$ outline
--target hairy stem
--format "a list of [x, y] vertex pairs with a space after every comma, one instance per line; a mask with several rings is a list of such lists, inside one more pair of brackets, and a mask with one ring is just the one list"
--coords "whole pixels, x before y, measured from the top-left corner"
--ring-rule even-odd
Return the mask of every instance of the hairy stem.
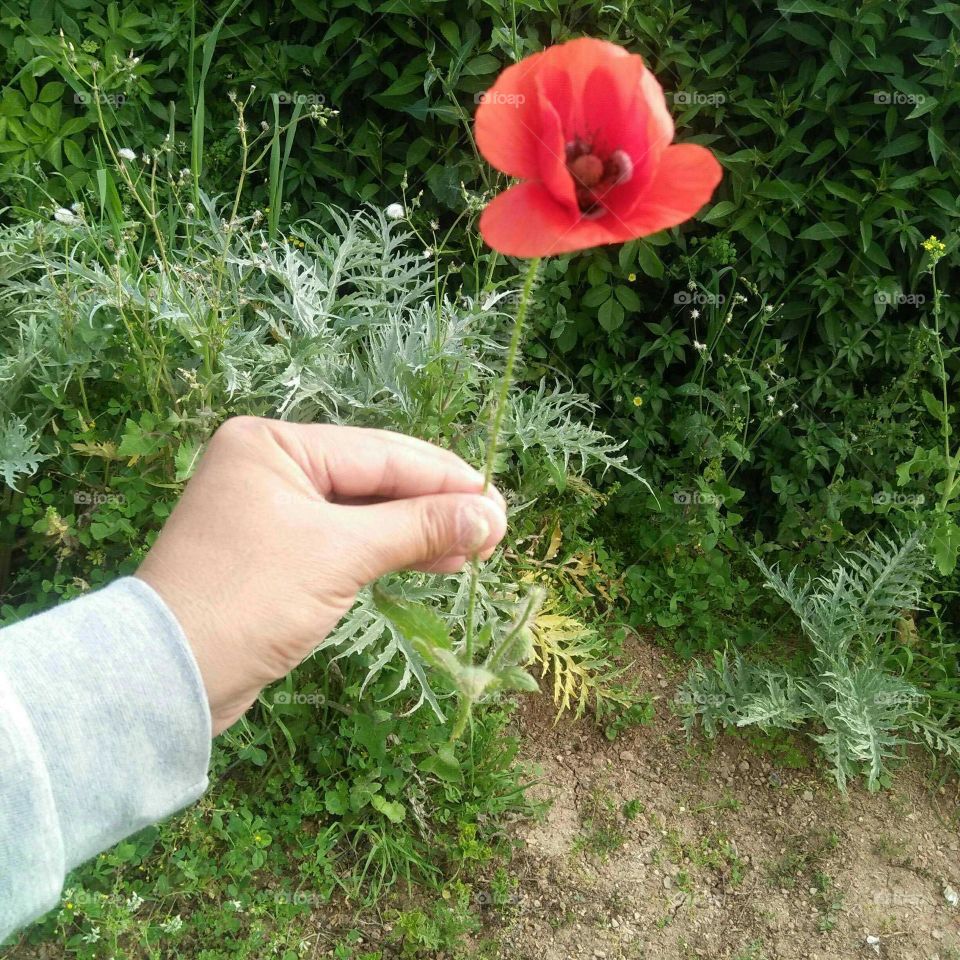
[[[492, 414], [484, 471], [484, 492], [489, 490], [499, 446], [499, 436], [508, 396], [512, 386], [515, 363], [524, 327], [530, 297], [540, 262], [538, 257], [529, 262], [522, 289], [507, 355], [505, 367]], [[467, 662], [472, 663], [476, 598], [479, 576], [479, 560], [473, 558], [465, 630], [465, 655]]]

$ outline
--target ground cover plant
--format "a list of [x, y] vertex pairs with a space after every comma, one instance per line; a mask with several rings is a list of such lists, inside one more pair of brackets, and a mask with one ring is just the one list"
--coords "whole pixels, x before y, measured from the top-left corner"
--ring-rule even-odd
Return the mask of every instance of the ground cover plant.
[[[229, 415], [244, 413], [388, 427], [442, 442], [478, 463], [489, 445], [488, 399], [498, 384], [504, 336], [503, 292], [493, 287], [474, 298], [416, 241], [407, 224], [371, 207], [350, 215], [331, 207], [322, 222], [300, 221], [274, 242], [263, 214], [238, 215], [239, 196], [219, 203], [194, 188], [190, 170], [161, 174], [156, 158], [144, 163], [108, 140], [112, 162], [101, 169], [102, 193], [0, 230], [5, 318], [3, 338], [4, 619], [15, 619], [129, 572], [152, 541], [214, 429]], [[444, 877], [437, 847], [449, 851], [448, 872], [487, 862], [499, 846], [497, 817], [526, 807], [505, 705], [493, 704], [465, 730], [466, 746], [450, 745], [451, 689], [422, 656], [403, 613], [429, 603], [431, 628], [462, 622], [471, 603], [481, 632], [492, 618], [523, 611], [513, 574], [525, 557], [500, 555], [477, 576], [472, 592], [458, 577], [409, 577], [360, 602], [310, 664], [266, 694], [255, 712], [223, 739], [214, 762], [216, 800], [175, 825], [151, 830], [78, 872], [65, 894], [63, 910], [30, 936], [57, 931], [77, 955], [176, 948], [201, 952], [226, 935], [236, 951], [299, 946], [295, 920], [338, 890], [364, 903], [396, 884]], [[618, 443], [591, 425], [593, 406], [561, 380], [533, 374], [531, 392], [503, 403], [492, 469], [511, 497], [513, 521], [521, 536], [563, 517], [571, 541], [594, 510], [590, 471], [631, 473]], [[568, 643], [546, 623], [537, 648], [564, 657], [583, 711], [588, 696], [608, 723], [638, 702], [609, 666], [609, 654]], [[233, 903], [234, 921], [208, 930], [202, 916], [192, 925], [176, 905], [202, 895]], [[184, 830], [198, 848], [190, 864], [173, 854]], [[300, 864], [297, 877], [279, 873], [290, 856]], [[579, 623], [561, 597], [551, 597], [572, 624]], [[215, 850], [224, 870], [202, 865]], [[263, 800], [259, 785], [264, 774], [273, 785]]]
[[[375, 909], [390, 927], [385, 955], [357, 930], [326, 949], [347, 960], [463, 955], [494, 907], [506, 916], [513, 904], [507, 823], [533, 810], [526, 788], [537, 772], [517, 763], [519, 716], [509, 688], [541, 689], [552, 717], [582, 717], [613, 743], [654, 718], [658, 683], [639, 680], [632, 665], [639, 636], [694, 661], [671, 703], [695, 735], [729, 729], [780, 758], [819, 749], [825, 778], [845, 790], [894, 785], [900, 761], [919, 750], [945, 778], [956, 763], [960, 691], [956, 415], [960, 170], [956, 72], [960, 4], [725, 1], [703, 7], [572, 2], [231, 2], [147, 5], [60, 1], [3, 8], [0, 27], [0, 624], [20, 618], [133, 571], [165, 519], [215, 427], [241, 413], [387, 427], [441, 443], [488, 470], [510, 501], [510, 541], [469, 578], [397, 577], [362, 599], [325, 647], [217, 744], [211, 793], [194, 811], [133, 838], [71, 876], [60, 910], [24, 934], [21, 949], [52, 940], [74, 956], [303, 956], [320, 949], [314, 915], [334, 902]], [[517, 167], [501, 163], [473, 117], [494, 114], [503, 69], [544, 48], [590, 34], [639, 52], [664, 87], [678, 141], [716, 154], [724, 171], [715, 197], [683, 228], [636, 230], [590, 250], [529, 229], [530, 209], [489, 221]], [[602, 171], [576, 202], [585, 213], [624, 171], [606, 156]], [[589, 164], [587, 144], [574, 142], [565, 162]], [[633, 818], [614, 810], [618, 839]], [[437, 902], [410, 900], [417, 885]]]

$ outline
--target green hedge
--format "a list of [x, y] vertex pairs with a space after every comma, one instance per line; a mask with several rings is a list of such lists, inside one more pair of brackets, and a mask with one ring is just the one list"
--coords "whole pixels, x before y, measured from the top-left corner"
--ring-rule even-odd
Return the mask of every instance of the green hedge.
[[[587, 33], [612, 38], [645, 55], [671, 97], [680, 139], [708, 144], [722, 159], [726, 173], [715, 203], [687, 228], [623, 247], [554, 260], [547, 269], [530, 358], [564, 370], [587, 389], [665, 499], [713, 545], [742, 520], [781, 544], [839, 541], [874, 524], [877, 513], [901, 512], [895, 470], [917, 449], [935, 444], [938, 425], [923, 397], [930, 388], [929, 288], [919, 242], [932, 233], [948, 241], [941, 277], [957, 266], [960, 118], [956, 52], [960, 36], [960, 4], [901, 0], [849, 4], [819, 0], [732, 0], [704, 5], [485, 0], [329, 0], [239, 0], [195, 7], [191, 18], [173, 3], [108, 5], [94, 0], [32, 3], [28, 20], [8, 15], [0, 27], [5, 85], [0, 122], [3, 185], [15, 203], [36, 204], [42, 194], [64, 197], [87, 188], [87, 169], [97, 154], [94, 106], [67, 85], [64, 57], [95, 58], [105, 65], [102, 104], [119, 139], [137, 150], [156, 147], [169, 132], [185, 152], [202, 83], [205, 173], [214, 190], [230, 191], [239, 171], [233, 90], [244, 100], [250, 128], [322, 106], [339, 112], [322, 123], [299, 123], [285, 172], [285, 217], [309, 212], [324, 201], [389, 203], [424, 192], [413, 219], [429, 239], [431, 221], [448, 227], [467, 206], [462, 190], [483, 192], [497, 185], [474, 151], [469, 127], [476, 97], [504, 65], [548, 43]], [[950, 298], [944, 302], [944, 337], [955, 341], [960, 313]], [[682, 501], [695, 486], [717, 505], [712, 514]], [[910, 495], [933, 497], [936, 477], [911, 481]], [[619, 506], [634, 515], [642, 505], [626, 496]], [[74, 45], [65, 54], [58, 30]]]

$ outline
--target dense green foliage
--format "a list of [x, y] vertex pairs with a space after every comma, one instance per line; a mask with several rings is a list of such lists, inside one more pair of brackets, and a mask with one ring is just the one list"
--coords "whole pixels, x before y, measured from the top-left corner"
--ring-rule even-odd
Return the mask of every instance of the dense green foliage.
[[[929, 233], [949, 237], [956, 224], [960, 173], [955, 53], [960, 4], [878, 3], [854, 9], [821, 0], [713, 4], [707, 11], [665, 2], [652, 6], [489, 2], [299, 3], [293, 17], [271, 2], [222, 2], [181, 16], [173, 5], [38, 3], [5, 23], [4, 178], [12, 197], [36, 202], [41, 188], [63, 198], [89, 183], [98, 163], [98, 114], [120, 143], [153, 151], [171, 134], [176, 148], [165, 164], [192, 166], [225, 190], [236, 180], [240, 163], [232, 92], [245, 101], [248, 126], [294, 122], [283, 142], [282, 189], [257, 174], [248, 186], [249, 207], [281, 198], [288, 213], [311, 212], [321, 202], [420, 200], [413, 219], [422, 237], [456, 260], [463, 254], [463, 232], [442, 232], [470, 206], [462, 191], [485, 193], [494, 183], [472, 146], [469, 123], [476, 98], [503, 65], [547, 43], [587, 32], [621, 41], [646, 56], [672, 98], [680, 138], [709, 144], [727, 168], [718, 200], [692, 229], [549, 263], [533, 354], [578, 378], [667, 499], [703, 488], [720, 506], [716, 517], [670, 520], [654, 540], [670, 550], [712, 549], [742, 517], [778, 544], [835, 543], [874, 526], [878, 514], [898, 513], [898, 493], [933, 498], [936, 477], [914, 477], [908, 490], [898, 491], [895, 470], [937, 433], [923, 399], [933, 342], [928, 332], [932, 294], [919, 244]], [[743, 583], [726, 563], [701, 572], [727, 595]], [[657, 619], [664, 627], [682, 626], [701, 612], [691, 598]], [[638, 569], [641, 592], [689, 594], [674, 577], [652, 585]], [[958, 308], [947, 298], [941, 327], [951, 339], [957, 334]], [[652, 501], [638, 488], [639, 501], [620, 497], [623, 512], [644, 515]], [[632, 529], [627, 544], [644, 556], [653, 541]], [[98, 96], [77, 81], [98, 75]], [[952, 243], [940, 271], [958, 262]], [[464, 283], [477, 285], [468, 256]], [[190, 126], [199, 114], [203, 135]]]
[[[511, 400], [498, 479], [512, 503], [510, 547], [485, 570], [480, 605], [489, 615], [511, 612], [517, 580], [540, 583], [550, 595], [534, 651], [561, 708], [594, 706], [611, 738], [650, 711], [625, 683], [618, 645], [628, 627], [648, 628], [684, 655], [714, 652], [713, 666], [695, 666], [684, 707], [708, 726], [799, 727], [819, 737], [838, 777], [884, 782], [904, 729], [936, 749], [959, 715], [960, 644], [955, 640], [960, 456], [956, 438], [960, 173], [960, 3], [722, 0], [706, 5], [484, 0], [217, 0], [213, 4], [34, 0], [0, 12], [0, 623], [26, 615], [133, 569], [164, 520], [212, 430], [232, 412], [374, 424], [440, 441], [478, 463], [517, 283], [515, 266], [481, 249], [474, 226], [482, 202], [503, 184], [476, 153], [469, 126], [477, 98], [504, 66], [548, 43], [586, 34], [611, 38], [644, 55], [667, 91], [681, 141], [706, 143], [725, 165], [721, 190], [693, 224], [622, 246], [547, 260], [537, 285], [519, 390]], [[399, 914], [403, 956], [426, 956], [472, 927], [469, 868], [492, 858], [500, 815], [523, 805], [504, 704], [481, 711], [462, 750], [443, 748], [449, 690], [429, 679], [421, 658], [366, 598], [335, 636], [337, 657], [318, 657], [265, 699], [220, 745], [212, 804], [119, 847], [72, 879], [75, 900], [29, 936], [61, 932], [77, 956], [145, 955], [161, 941], [196, 956], [300, 955], [297, 920], [337, 889], [361, 900], [406, 877], [430, 883], [462, 870], [443, 910]], [[892, 607], [858, 639], [811, 632], [810, 607], [840, 596], [853, 619], [870, 605], [840, 574], [798, 593], [793, 569], [852, 555], [887, 534], [910, 544], [911, 617]], [[392, 585], [457, 621], [467, 599], [457, 579], [419, 578]], [[829, 660], [850, 681], [846, 714], [820, 670]], [[164, 906], [143, 919], [127, 903], [139, 896]], [[380, 212], [394, 202], [406, 207], [401, 224]]]
[[815, 737], [842, 789], [849, 779], [864, 775], [871, 790], [891, 782], [890, 763], [901, 756], [901, 748], [913, 738], [960, 758], [960, 737], [947, 732], [936, 719], [929, 719], [929, 698], [921, 689], [885, 669], [885, 645], [894, 641], [896, 626], [902, 629], [919, 604], [922, 583], [927, 574], [923, 544], [918, 532], [903, 542], [871, 544], [868, 551], [845, 556], [828, 575], [801, 584], [795, 570], [786, 577], [758, 560], [769, 587], [787, 603], [811, 643], [812, 653], [801, 672], [746, 662], [740, 654], [718, 656], [714, 671], [697, 665], [678, 695], [689, 729], [698, 718], [710, 736], [722, 727], [755, 725], [765, 732], [815, 725], [824, 731]]

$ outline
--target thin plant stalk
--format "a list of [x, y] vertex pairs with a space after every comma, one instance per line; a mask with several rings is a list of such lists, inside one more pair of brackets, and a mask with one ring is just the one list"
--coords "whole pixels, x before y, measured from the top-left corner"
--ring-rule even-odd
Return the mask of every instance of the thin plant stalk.
[[[485, 462], [483, 492], [486, 493], [490, 486], [499, 445], [499, 435], [509, 393], [512, 386], [515, 363], [524, 328], [529, 301], [540, 262], [540, 258], [532, 258], [529, 263], [525, 276], [506, 359], [506, 364], [491, 417], [491, 423]], [[474, 556], [471, 566], [471, 576], [465, 627], [465, 655], [468, 662], [473, 661], [474, 623], [479, 574], [479, 560]]]
[[936, 273], [936, 260], [929, 267], [933, 292], [934, 342], [942, 394], [941, 432], [943, 441], [945, 465], [947, 473], [937, 510], [944, 513], [953, 497], [956, 484], [957, 462], [960, 457], [960, 450], [957, 456], [951, 454], [951, 427], [949, 417], [949, 400], [948, 381], [943, 350], [941, 331], [942, 295], [937, 284]]

